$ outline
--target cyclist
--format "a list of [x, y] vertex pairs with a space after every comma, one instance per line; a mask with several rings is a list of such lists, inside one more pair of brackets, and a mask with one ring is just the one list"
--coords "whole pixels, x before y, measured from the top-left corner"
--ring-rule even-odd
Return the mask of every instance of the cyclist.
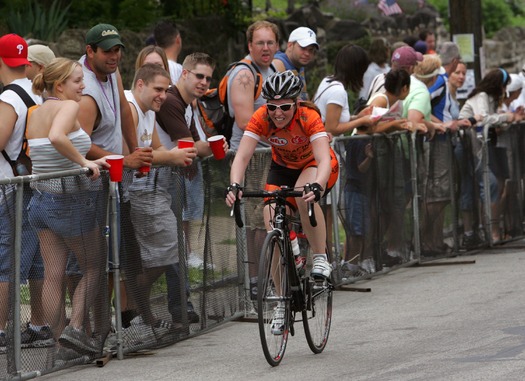
[[[226, 203], [231, 207], [235, 200], [235, 191], [239, 189], [246, 169], [259, 141], [264, 140], [270, 143], [272, 150], [272, 161], [268, 175], [266, 190], [274, 190], [283, 185], [300, 188], [309, 183], [311, 191], [298, 198], [289, 200], [290, 206], [299, 211], [303, 228], [313, 253], [313, 266], [311, 272], [313, 278], [325, 279], [330, 276], [332, 268], [326, 257], [326, 229], [325, 222], [320, 206], [316, 203], [314, 207], [318, 222], [316, 227], [311, 226], [308, 216], [308, 203], [319, 201], [334, 185], [338, 177], [339, 165], [336, 156], [329, 144], [329, 139], [316, 106], [312, 102], [297, 101], [302, 89], [302, 81], [290, 70], [271, 74], [263, 84], [262, 93], [267, 102], [254, 113], [246, 128], [231, 168], [230, 177], [231, 185], [227, 188]], [[264, 209], [265, 228], [270, 231], [271, 209], [267, 204]], [[238, 198], [243, 197], [240, 190]], [[274, 333], [279, 334], [279, 328]]]

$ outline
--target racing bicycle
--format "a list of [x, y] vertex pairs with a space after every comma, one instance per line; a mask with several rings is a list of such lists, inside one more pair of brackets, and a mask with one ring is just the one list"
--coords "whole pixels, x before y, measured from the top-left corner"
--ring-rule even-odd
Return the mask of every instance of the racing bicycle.
[[[262, 348], [266, 359], [271, 366], [278, 366], [283, 359], [289, 335], [295, 336], [294, 322], [302, 321], [307, 342], [313, 353], [317, 354], [322, 352], [326, 346], [330, 331], [332, 316], [332, 300], [334, 287], [329, 279], [324, 280], [314, 279], [309, 276], [309, 266], [298, 271], [291, 245], [290, 234], [291, 228], [300, 232], [300, 221], [287, 214], [286, 199], [290, 197], [300, 197], [310, 191], [309, 184], [300, 190], [285, 186], [273, 191], [243, 191], [241, 197], [264, 198], [272, 209], [271, 229], [266, 236], [259, 259], [257, 303], [258, 307], [258, 324]], [[284, 307], [284, 329], [277, 335], [272, 328], [272, 323], [278, 303]], [[232, 211], [235, 216], [236, 223], [239, 227], [243, 227], [239, 199], [237, 195]], [[309, 204], [309, 220], [313, 227], [317, 225], [313, 204]], [[307, 250], [303, 239], [301, 251]]]

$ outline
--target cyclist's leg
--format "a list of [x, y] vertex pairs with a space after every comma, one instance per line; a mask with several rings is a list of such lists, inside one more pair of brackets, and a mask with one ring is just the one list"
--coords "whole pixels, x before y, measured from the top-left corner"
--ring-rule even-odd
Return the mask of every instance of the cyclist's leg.
[[[324, 216], [318, 203], [314, 203], [314, 210], [317, 222], [317, 226], [312, 228], [308, 216], [308, 204], [301, 198], [296, 198], [296, 201], [304, 233], [305, 233], [314, 254], [324, 254], [326, 251], [326, 228]], [[317, 167], [310, 166], [304, 169], [296, 182], [296, 187], [303, 187], [305, 184], [314, 182], [316, 177]]]

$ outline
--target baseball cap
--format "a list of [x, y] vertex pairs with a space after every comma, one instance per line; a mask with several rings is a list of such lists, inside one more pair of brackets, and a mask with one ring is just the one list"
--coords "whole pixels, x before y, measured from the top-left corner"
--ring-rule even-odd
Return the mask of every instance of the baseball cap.
[[517, 74], [510, 74], [511, 80], [511, 82], [507, 85], [506, 90], [507, 94], [522, 89], [524, 85], [524, 82], [523, 77]]
[[392, 63], [396, 63], [399, 68], [404, 68], [416, 65], [418, 61], [419, 62], [423, 60], [423, 55], [420, 53], [415, 51], [412, 47], [408, 46], [402, 46], [395, 50], [393, 54], [391, 59]]
[[320, 47], [316, 41], [316, 34], [310, 28], [304, 27], [299, 27], [292, 31], [289, 37], [288, 42], [296, 42], [303, 48], [311, 45], [315, 45], [318, 49]]
[[109, 24], [98, 24], [89, 30], [86, 35], [86, 45], [96, 45], [104, 50], [108, 50], [117, 45], [125, 46], [120, 39], [120, 35], [117, 28]]
[[420, 53], [422, 54], [426, 54], [427, 52], [427, 45], [425, 41], [419, 40], [414, 44], [414, 46], [413, 47], [415, 51]]
[[35, 62], [41, 65], [46, 66], [54, 59], [56, 58], [54, 52], [47, 46], [38, 44], [28, 46], [28, 54], [27, 59], [31, 62]]
[[31, 65], [27, 59], [28, 51], [27, 43], [23, 38], [16, 34], [8, 34], [0, 37], [0, 57], [7, 66], [12, 67], [16, 67], [26, 65]]

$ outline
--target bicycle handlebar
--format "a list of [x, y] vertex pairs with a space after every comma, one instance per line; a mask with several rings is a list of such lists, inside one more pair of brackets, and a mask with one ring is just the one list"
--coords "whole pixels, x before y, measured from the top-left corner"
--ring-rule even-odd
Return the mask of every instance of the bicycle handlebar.
[[[304, 190], [298, 191], [291, 188], [285, 187], [272, 191], [243, 191], [243, 197], [254, 198], [271, 198], [275, 199], [277, 198], [298, 197], [302, 197], [304, 193], [310, 192], [309, 184], [304, 186]], [[240, 210], [240, 200], [238, 197], [238, 189], [236, 195], [236, 200], [232, 208], [231, 215], [234, 215], [237, 226], [241, 228], [244, 226]], [[316, 228], [317, 223], [314, 210], [314, 203], [308, 203], [308, 214], [311, 226]]]

